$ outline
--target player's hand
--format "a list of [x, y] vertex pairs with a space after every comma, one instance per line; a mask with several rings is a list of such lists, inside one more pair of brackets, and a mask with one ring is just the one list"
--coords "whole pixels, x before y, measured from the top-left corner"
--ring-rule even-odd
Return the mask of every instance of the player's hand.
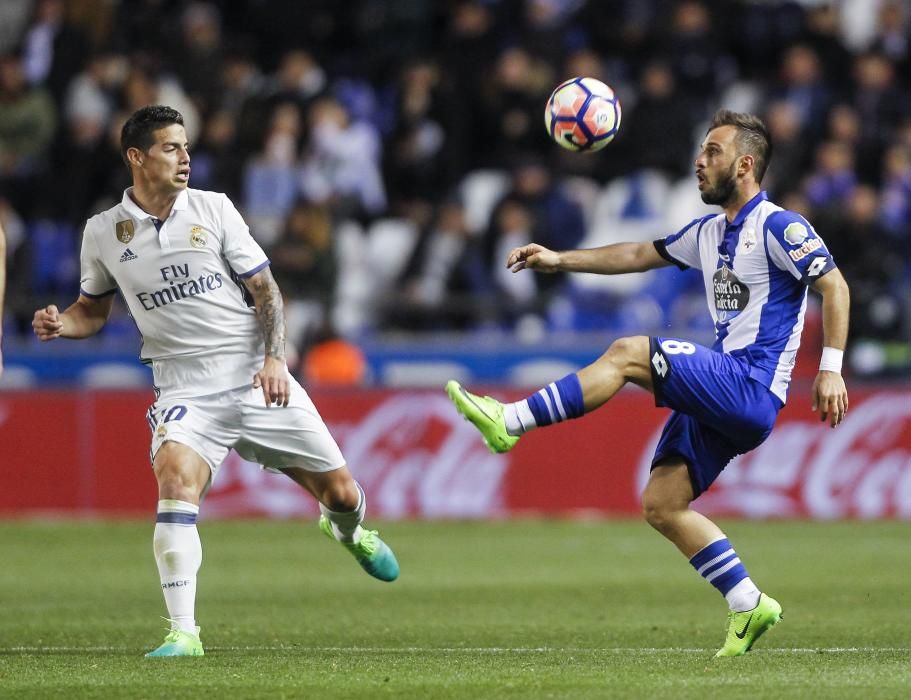
[[555, 272], [559, 270], [560, 258], [559, 254], [540, 245], [532, 243], [527, 245], [515, 248], [509, 254], [506, 265], [514, 273], [526, 268], [544, 272]]
[[60, 337], [63, 326], [58, 309], [55, 305], [50, 305], [42, 309], [37, 310], [34, 315], [32, 324], [35, 335], [42, 341], [49, 341]]
[[828, 420], [833, 429], [844, 420], [848, 407], [848, 397], [846, 388], [843, 378], [839, 373], [822, 370], [817, 375], [813, 385], [813, 402], [812, 411], [820, 411], [820, 419], [822, 423]]
[[253, 384], [253, 388], [262, 388], [266, 407], [271, 406], [273, 403], [280, 406], [287, 406], [290, 398], [290, 384], [287, 366], [284, 360], [267, 356], [264, 363], [263, 369], [256, 373]]

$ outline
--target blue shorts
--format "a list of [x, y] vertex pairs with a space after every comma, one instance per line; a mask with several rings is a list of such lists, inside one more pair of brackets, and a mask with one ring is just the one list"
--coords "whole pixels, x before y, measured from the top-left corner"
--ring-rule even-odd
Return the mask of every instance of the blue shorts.
[[649, 355], [656, 406], [673, 408], [673, 412], [665, 426], [652, 461], [652, 468], [666, 457], [681, 456], [687, 464], [695, 498], [712, 484], [732, 458], [753, 449], [763, 442], [771, 432], [782, 403], [766, 387], [749, 376], [750, 366], [745, 358], [711, 350], [703, 346], [673, 338], [651, 337]]

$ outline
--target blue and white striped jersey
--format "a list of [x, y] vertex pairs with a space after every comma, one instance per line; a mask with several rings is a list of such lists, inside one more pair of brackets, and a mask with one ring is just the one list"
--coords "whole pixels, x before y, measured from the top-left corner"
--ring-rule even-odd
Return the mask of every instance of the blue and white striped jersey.
[[751, 377], [762, 383], [784, 403], [802, 332], [807, 294], [806, 287], [835, 267], [835, 262], [822, 240], [808, 222], [797, 213], [785, 210], [769, 201], [765, 192], [760, 192], [741, 209], [730, 224], [723, 213], [696, 219], [677, 233], [654, 242], [661, 256], [683, 269], [690, 267], [702, 270], [709, 309], [715, 322], [716, 340], [711, 349], [747, 358], [751, 366]]

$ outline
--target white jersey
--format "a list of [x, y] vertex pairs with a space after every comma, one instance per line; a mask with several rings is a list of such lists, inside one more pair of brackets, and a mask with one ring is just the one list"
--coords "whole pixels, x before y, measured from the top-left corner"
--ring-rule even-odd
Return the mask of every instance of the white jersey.
[[682, 268], [693, 267], [702, 270], [709, 308], [715, 323], [716, 341], [711, 349], [747, 357], [752, 367], [751, 376], [762, 383], [784, 403], [803, 328], [807, 286], [835, 267], [834, 260], [822, 240], [806, 220], [797, 213], [785, 210], [767, 200], [766, 192], [760, 192], [744, 206], [729, 225], [723, 213], [696, 219], [679, 232], [654, 243], [660, 255]]
[[121, 203], [89, 219], [84, 230], [81, 254], [81, 294], [95, 299], [120, 291], [142, 336], [141, 360], [152, 365], [156, 395], [173, 397], [206, 395], [251, 384], [255, 373], [262, 368], [264, 349], [262, 334], [248, 295], [240, 282], [270, 264], [261, 247], [255, 242], [239, 212], [224, 194], [188, 189], [179, 194], [168, 217], [163, 223], [144, 211], [130, 198], [131, 188], [125, 191]]

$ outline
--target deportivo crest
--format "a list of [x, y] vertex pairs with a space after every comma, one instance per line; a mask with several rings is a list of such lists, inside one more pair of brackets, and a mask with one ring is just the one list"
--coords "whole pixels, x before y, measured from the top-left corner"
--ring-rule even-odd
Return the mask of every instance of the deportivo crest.
[[785, 241], [794, 246], [799, 245], [808, 237], [808, 232], [805, 226], [804, 226], [798, 222], [793, 222], [786, 227], [783, 234]]
[[121, 243], [126, 244], [132, 240], [134, 236], [134, 225], [131, 219], [116, 222], [115, 227], [115, 233], [116, 237]]
[[208, 237], [206, 231], [200, 226], [197, 225], [190, 228], [190, 244], [196, 248], [202, 248], [206, 247]]
[[740, 246], [743, 253], [748, 253], [756, 246], [757, 242], [755, 231], [752, 229], [745, 229], [742, 234], [740, 240]]

